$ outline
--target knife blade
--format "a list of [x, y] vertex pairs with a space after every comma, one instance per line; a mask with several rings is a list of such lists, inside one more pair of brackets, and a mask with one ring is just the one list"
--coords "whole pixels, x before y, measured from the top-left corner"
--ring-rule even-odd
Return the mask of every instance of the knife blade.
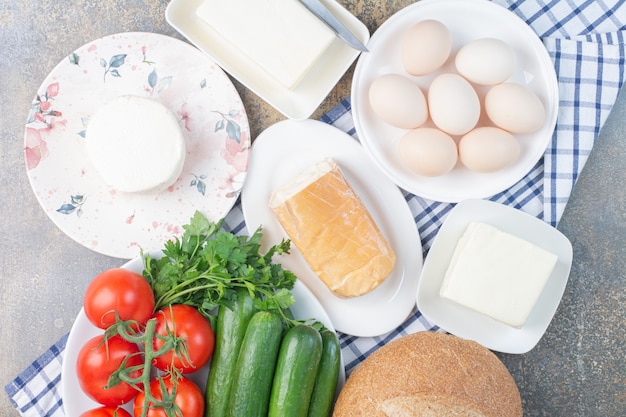
[[365, 52], [369, 51], [362, 43], [320, 0], [299, 0], [303, 5], [319, 19], [323, 22], [343, 40], [353, 48]]

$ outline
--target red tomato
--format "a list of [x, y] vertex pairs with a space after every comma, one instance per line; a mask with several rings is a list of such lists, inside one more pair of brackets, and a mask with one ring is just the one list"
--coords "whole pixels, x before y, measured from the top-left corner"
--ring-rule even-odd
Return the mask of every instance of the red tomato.
[[[176, 394], [174, 402], [180, 410], [180, 414], [170, 414], [185, 417], [202, 417], [204, 414], [204, 398], [203, 394], [197, 386], [190, 380], [184, 377], [180, 377], [177, 381], [176, 388]], [[163, 401], [163, 393], [161, 383], [161, 379], [156, 378], [150, 382], [150, 391], [153, 397], [158, 401]], [[141, 392], [137, 396], [134, 401], [133, 413], [135, 417], [138, 417], [142, 415], [145, 397], [145, 393]], [[167, 415], [165, 408], [149, 408], [147, 412], [147, 417], [166, 417]], [[173, 391], [173, 383], [169, 374], [162, 379], [167, 393], [171, 394]], [[150, 403], [150, 407], [154, 404]]]
[[131, 417], [129, 412], [122, 408], [108, 406], [105, 406], [94, 409], [88, 410], [82, 413], [79, 417]]
[[152, 316], [155, 304], [153, 292], [147, 280], [141, 275], [123, 268], [112, 268], [101, 273], [94, 278], [87, 288], [84, 298], [84, 311], [91, 323], [100, 328], [105, 329], [115, 322], [115, 311], [122, 320], [135, 320], [143, 325]]
[[[209, 321], [192, 306], [181, 304], [176, 304], [161, 309], [155, 313], [156, 323], [155, 334], [163, 336], [173, 334], [187, 346], [179, 346], [186, 350], [186, 354], [179, 354], [173, 349], [155, 358], [154, 364], [158, 369], [167, 370], [173, 366], [182, 373], [194, 372], [201, 368], [209, 361], [214, 349], [215, 338]], [[155, 336], [153, 346], [154, 350], [158, 350], [166, 342]]]
[[[98, 403], [109, 406], [118, 406], [128, 402], [139, 392], [126, 382], [120, 382], [114, 386], [107, 388], [109, 378], [120, 366], [122, 362], [126, 357], [126, 368], [143, 364], [144, 360], [137, 345], [123, 339], [119, 335], [109, 338], [107, 343], [104, 343], [104, 335], [100, 335], [89, 340], [81, 349], [77, 359], [76, 370], [79, 383], [83, 391], [91, 398]], [[134, 371], [129, 375], [135, 378], [141, 376], [141, 371]]]

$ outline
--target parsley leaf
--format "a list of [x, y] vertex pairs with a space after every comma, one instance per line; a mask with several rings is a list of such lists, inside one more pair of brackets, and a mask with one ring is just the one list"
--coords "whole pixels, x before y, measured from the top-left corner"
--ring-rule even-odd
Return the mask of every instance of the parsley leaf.
[[162, 258], [156, 259], [148, 255], [144, 256], [144, 275], [152, 287], [156, 301], [155, 310], [171, 304], [180, 303], [192, 305], [208, 317], [220, 305], [231, 306], [238, 288], [245, 288], [254, 300], [257, 309], [282, 311], [290, 307], [296, 301], [290, 291], [295, 284], [296, 276], [272, 260], [274, 256], [289, 252], [290, 240], [284, 240], [268, 249], [265, 254], [260, 254], [261, 246], [262, 228], [260, 227], [249, 237], [240, 236], [221, 230], [222, 220], [216, 223], [210, 221], [197, 210], [187, 225], [183, 226], [184, 230], [182, 237], [165, 243]]

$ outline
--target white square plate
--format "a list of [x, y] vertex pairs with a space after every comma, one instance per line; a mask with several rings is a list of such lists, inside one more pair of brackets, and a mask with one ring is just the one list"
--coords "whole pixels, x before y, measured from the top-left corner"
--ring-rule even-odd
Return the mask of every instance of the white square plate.
[[[552, 226], [520, 210], [487, 200], [464, 200], [456, 205], [450, 212], [441, 227], [425, 260], [417, 292], [417, 305], [422, 314], [429, 320], [448, 332], [463, 338], [475, 341], [492, 350], [507, 353], [519, 354], [528, 352], [535, 346], [544, 334], [554, 315], [564, 292], [568, 279], [573, 256], [571, 243], [565, 236]], [[557, 263], [527, 321], [521, 329], [512, 327], [440, 297], [439, 291], [456, 245], [469, 223], [475, 221], [483, 222], [520, 238], [524, 239], [557, 255]]]
[[[260, 69], [256, 63], [232, 45], [198, 17], [196, 11], [204, 0], [172, 0], [166, 10], [166, 19], [171, 26], [183, 35], [197, 47], [211, 57], [218, 65], [244, 85], [287, 117], [300, 120], [308, 118], [320, 104], [356, 59], [360, 52], [352, 48], [337, 37], [321, 57], [306, 74], [302, 81], [292, 89], [287, 88]], [[371, 35], [365, 25], [334, 0], [322, 0], [328, 9], [365, 45]]]

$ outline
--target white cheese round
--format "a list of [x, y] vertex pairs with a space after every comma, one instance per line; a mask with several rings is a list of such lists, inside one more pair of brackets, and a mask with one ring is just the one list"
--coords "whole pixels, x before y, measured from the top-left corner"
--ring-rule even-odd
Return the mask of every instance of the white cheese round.
[[135, 96], [122, 96], [108, 102], [97, 111], [89, 121], [86, 130], [86, 149], [89, 157], [97, 172], [107, 184], [118, 191], [132, 193], [139, 192], [160, 191], [174, 183], [181, 174], [185, 159], [186, 150], [184, 137], [175, 115], [164, 105], [154, 100]]

